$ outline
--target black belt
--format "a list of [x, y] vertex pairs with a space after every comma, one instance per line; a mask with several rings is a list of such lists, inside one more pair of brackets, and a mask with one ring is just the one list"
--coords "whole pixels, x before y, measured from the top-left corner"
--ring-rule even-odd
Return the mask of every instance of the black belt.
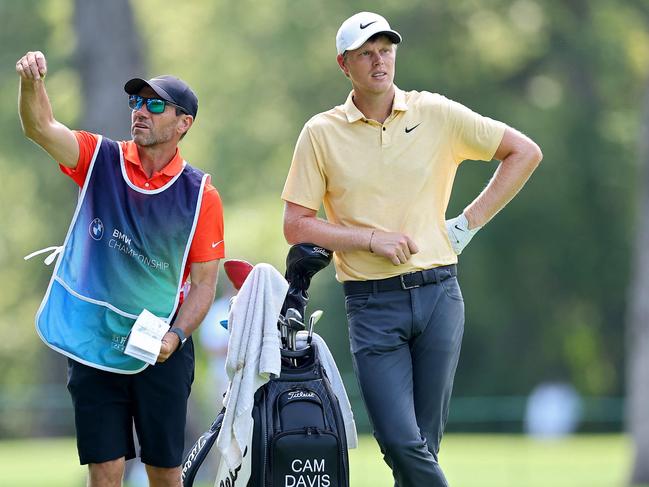
[[430, 284], [436, 284], [449, 278], [457, 276], [457, 265], [454, 264], [403, 274], [385, 279], [361, 281], [346, 281], [343, 283], [345, 295], [381, 292], [397, 290], [406, 290], [416, 288]]

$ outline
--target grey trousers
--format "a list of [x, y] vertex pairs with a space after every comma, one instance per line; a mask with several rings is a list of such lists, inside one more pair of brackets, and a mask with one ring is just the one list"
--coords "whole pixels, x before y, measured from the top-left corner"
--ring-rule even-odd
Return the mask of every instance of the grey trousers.
[[392, 470], [396, 487], [447, 487], [448, 483], [438, 463], [438, 453], [447, 418], [454, 377], [459, 357], [464, 326], [464, 303], [457, 279], [452, 277], [435, 284], [429, 284], [415, 289], [347, 295], [345, 299], [354, 367], [366, 408], [385, 461]]

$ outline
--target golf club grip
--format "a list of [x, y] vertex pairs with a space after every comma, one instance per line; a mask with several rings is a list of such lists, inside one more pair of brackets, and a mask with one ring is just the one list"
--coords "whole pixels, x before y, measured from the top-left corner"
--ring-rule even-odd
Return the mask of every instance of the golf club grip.
[[198, 470], [217, 439], [221, 427], [225, 412], [225, 408], [223, 408], [207, 431], [200, 436], [188, 453], [182, 464], [182, 470], [181, 477], [183, 487], [192, 487]]

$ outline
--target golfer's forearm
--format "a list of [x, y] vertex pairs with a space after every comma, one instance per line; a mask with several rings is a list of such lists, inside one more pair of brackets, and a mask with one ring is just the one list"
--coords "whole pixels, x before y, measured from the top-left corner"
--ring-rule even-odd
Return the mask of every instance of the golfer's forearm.
[[333, 251], [369, 250], [369, 245], [372, 234], [372, 228], [354, 227], [348, 227], [331, 223], [313, 216], [298, 216], [285, 218], [284, 233], [288, 243], [292, 244], [308, 242], [318, 245]]
[[535, 146], [523, 152], [514, 152], [503, 159], [489, 183], [476, 199], [463, 210], [469, 224], [470, 229], [483, 226], [487, 223], [503, 208], [508, 204], [521, 189], [539, 164], [542, 157], [539, 148]]

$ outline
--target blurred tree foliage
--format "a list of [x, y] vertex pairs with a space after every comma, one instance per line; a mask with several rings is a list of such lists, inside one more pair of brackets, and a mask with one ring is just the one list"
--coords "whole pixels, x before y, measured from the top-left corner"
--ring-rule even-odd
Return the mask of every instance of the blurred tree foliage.
[[[398, 51], [396, 82], [400, 88], [439, 92], [483, 114], [503, 121], [535, 138], [544, 151], [544, 162], [518, 198], [483, 230], [461, 257], [460, 277], [467, 306], [465, 342], [455, 387], [455, 395], [527, 394], [540, 380], [559, 379], [570, 381], [585, 395], [621, 395], [624, 391], [624, 313], [638, 174], [636, 151], [641, 100], [649, 69], [649, 1], [623, 3], [612, 0], [500, 0], [478, 1], [383, 0], [348, 2], [343, 0], [195, 1], [172, 7], [157, 0], [133, 1], [139, 34], [144, 42], [144, 66], [133, 75], [175, 74], [186, 80], [200, 96], [198, 121], [180, 147], [186, 159], [211, 173], [225, 204], [228, 257], [273, 263], [283, 272], [286, 246], [281, 227], [283, 205], [279, 198], [298, 132], [311, 116], [343, 102], [351, 86], [336, 66], [334, 35], [341, 21], [358, 10], [381, 12], [405, 38]], [[74, 206], [76, 189], [38, 148], [22, 137], [16, 110], [17, 79], [13, 64], [26, 50], [43, 49], [49, 60], [48, 88], [57, 119], [74, 128], [81, 128], [80, 81], [74, 66], [75, 40], [71, 0], [0, 0], [0, 165], [3, 175], [0, 218], [0, 349], [1, 385], [41, 383], [38, 365], [46, 350], [33, 331], [33, 318], [51, 271], [34, 261], [22, 262], [23, 254], [62, 241]], [[350, 368], [342, 293], [330, 268], [314, 279], [310, 309], [323, 308], [327, 312], [319, 327], [344, 371]], [[483, 188], [496, 165], [467, 162], [461, 166], [448, 213], [453, 217]]]

